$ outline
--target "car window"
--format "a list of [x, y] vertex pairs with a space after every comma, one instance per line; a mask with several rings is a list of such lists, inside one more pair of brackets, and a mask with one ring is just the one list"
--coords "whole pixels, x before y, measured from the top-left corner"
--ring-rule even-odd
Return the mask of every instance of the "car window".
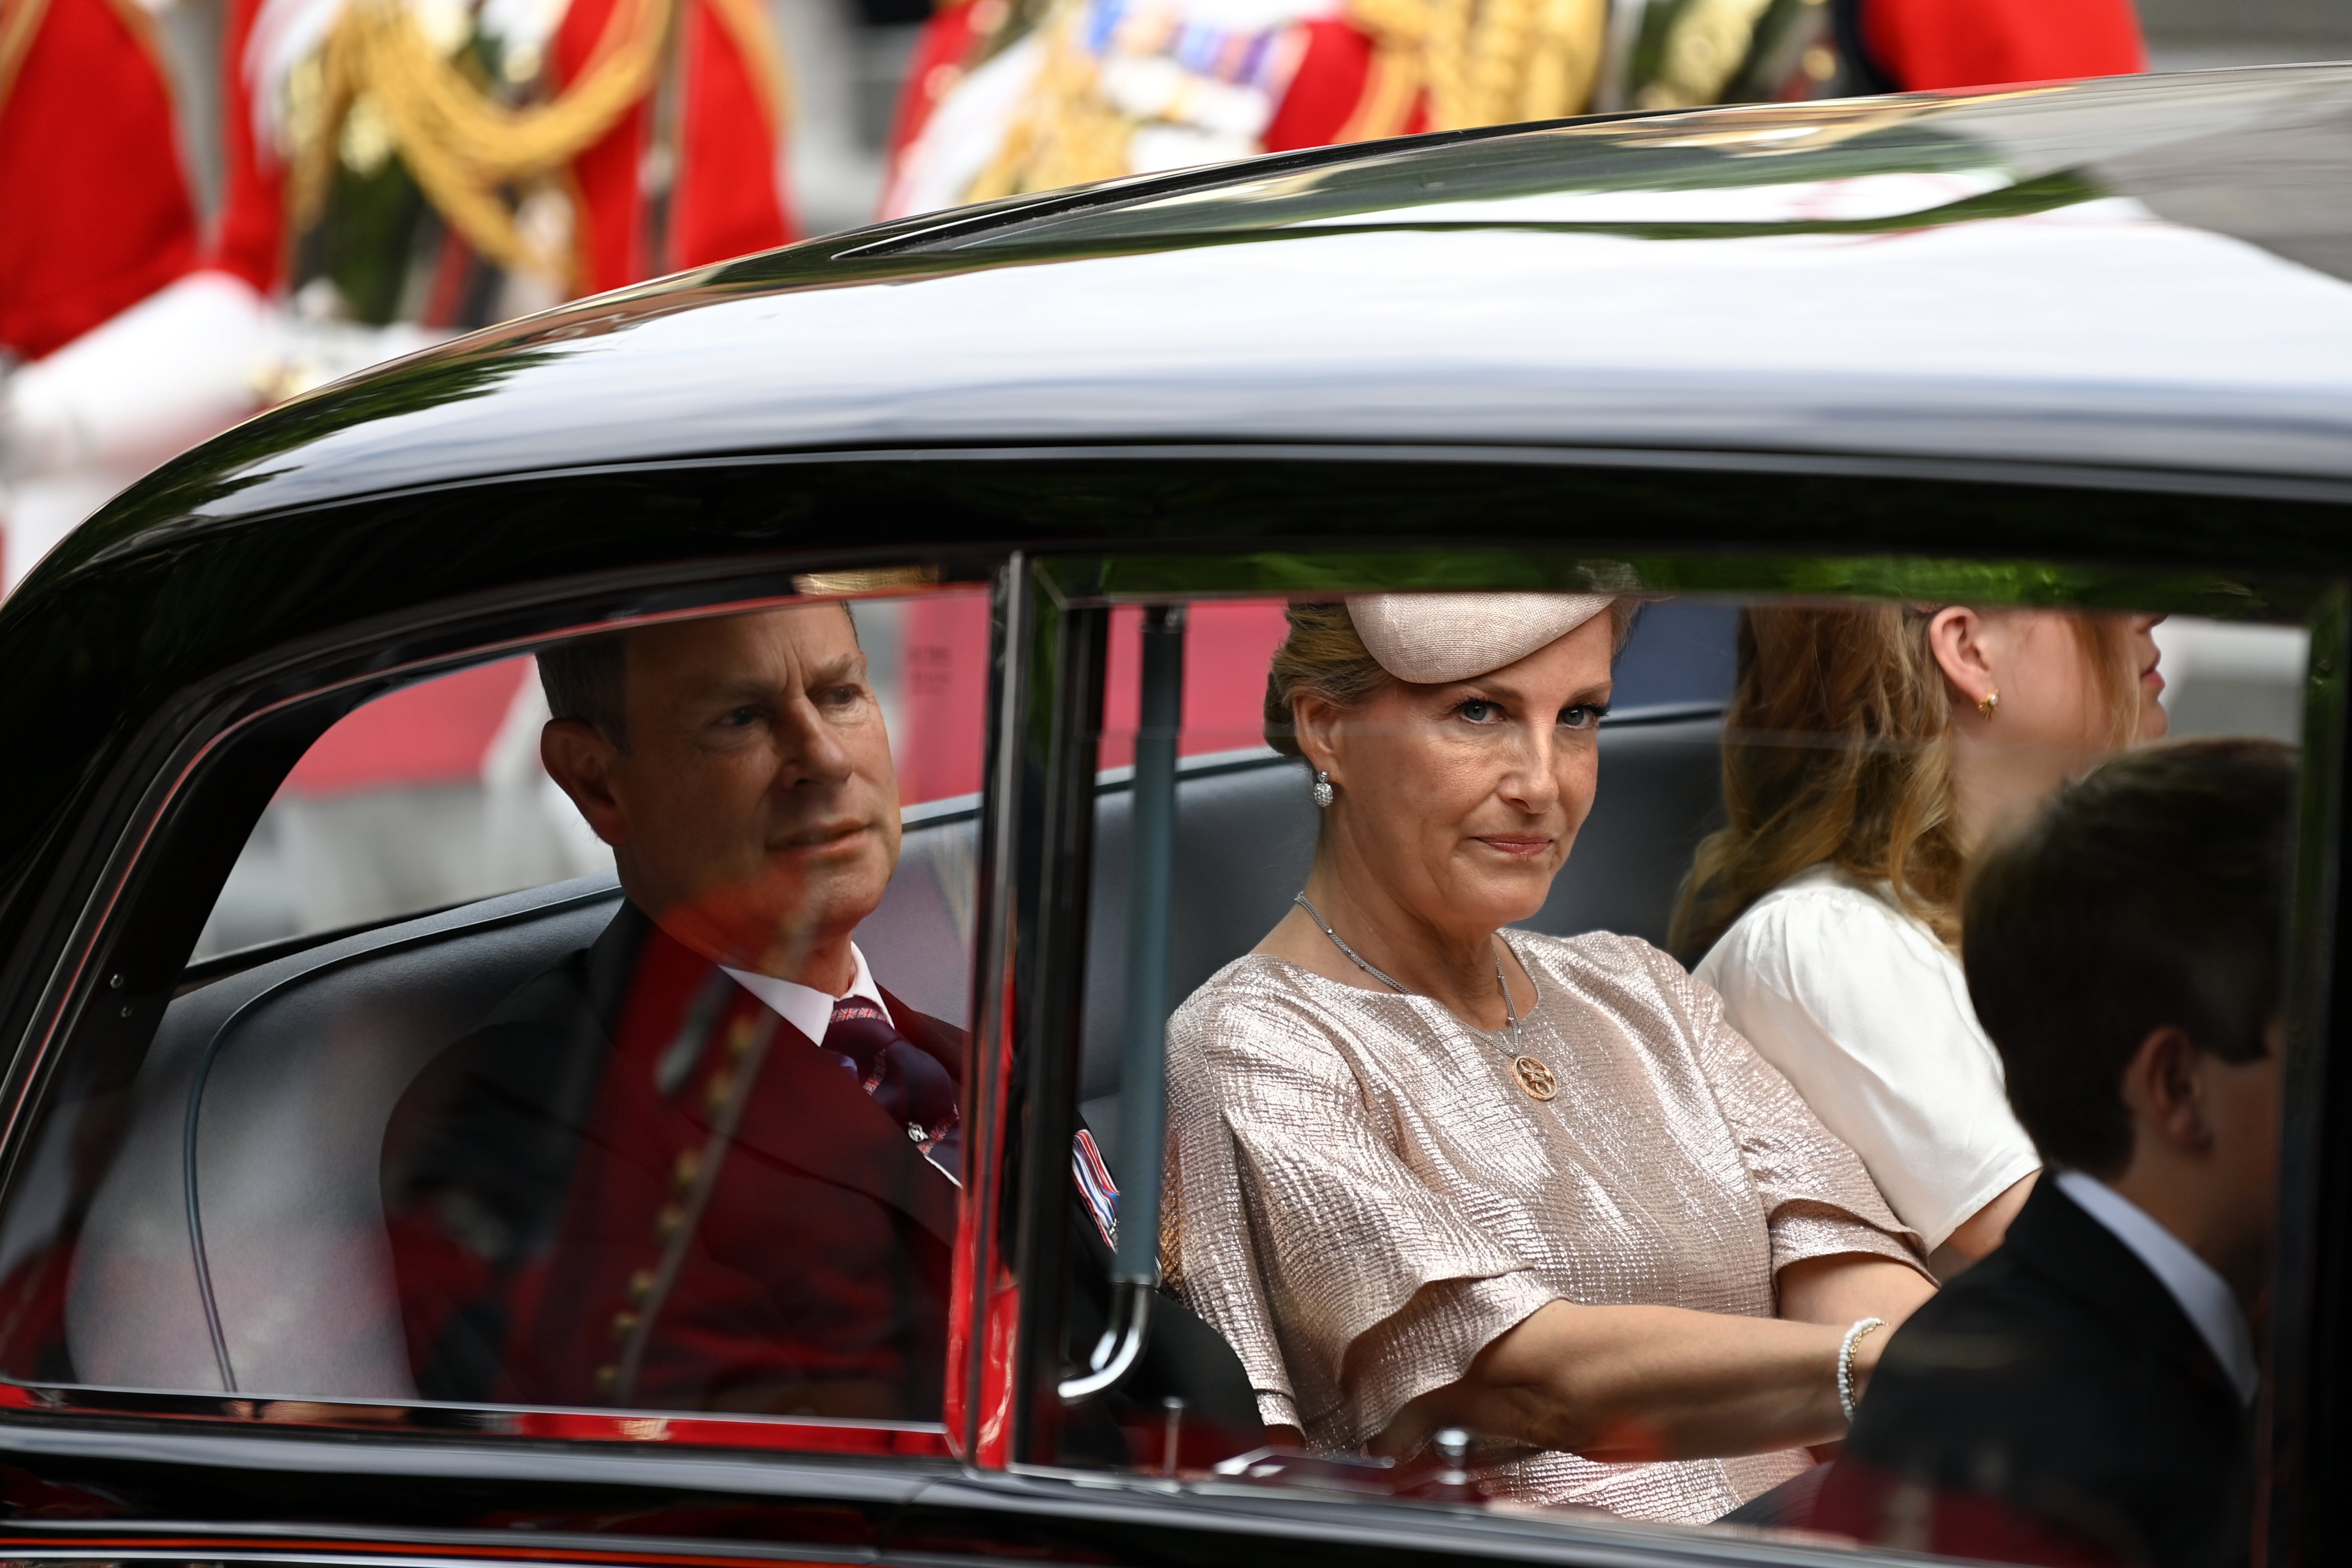
[[825, 592], [569, 637], [403, 684], [327, 726], [284, 773], [223, 886], [177, 994], [142, 1049], [78, 1041], [58, 1070], [0, 1236], [0, 1371], [21, 1384], [236, 1396], [293, 1419], [431, 1424], [432, 1406], [500, 1408], [492, 1431], [942, 1453], [949, 1303], [966, 1170], [963, 1115], [991, 609], [984, 585], [853, 600]]
[[[1072, 1413], [1139, 1378], [1153, 1396], [1126, 1412], [1132, 1469], [1214, 1483], [1586, 1509], [1643, 1522], [1783, 1526], [1970, 1557], [2138, 1552], [2153, 1529], [2242, 1540], [2263, 1265], [2213, 1245], [2114, 1153], [2126, 1059], [2082, 1069], [2043, 1021], [2053, 1010], [2155, 1034], [2153, 1007], [2137, 949], [2167, 939], [2160, 921], [2102, 947], [2084, 928], [2123, 916], [2119, 895], [2056, 927], [2070, 883], [2032, 883], [1971, 942], [1979, 872], [2144, 881], [2153, 908], [2203, 863], [2243, 917], [2178, 967], [2285, 950], [2296, 800], [2330, 798], [2329, 761], [2297, 750], [2308, 715], [2328, 713], [2328, 628], [2310, 589], [1923, 559], [1486, 564], [1466, 555], [1134, 562], [1047, 564], [1074, 619], [1099, 613], [1106, 647], [1074, 1113], [1100, 1158], [1118, 1279], [1154, 1297], [1138, 1342], [1208, 1327], [1239, 1361], [1267, 1437], [1244, 1455], [1121, 1347], [1119, 1311], [1065, 1327], [1057, 1401]], [[1691, 1437], [1654, 1397], [1545, 1374], [1537, 1351], [1483, 1384], [1480, 1353], [1512, 1342], [1601, 1354], [1545, 1309], [1675, 1309], [1658, 1345], [1733, 1318], [1807, 1333], [1820, 1430]], [[2198, 1012], [2206, 1070], [2241, 1087], [2258, 1165], [2274, 1149], [2278, 1060], [2305, 1026], [2272, 970], [2242, 990], [2271, 1045]], [[2252, 851], [2206, 862], [2146, 826], [2168, 809]], [[2029, 1376], [1951, 1377], [1951, 1356], [2038, 1365], [2057, 1380], [2063, 1438]], [[2265, 1206], [2269, 1188], [2189, 1158], [2190, 1186]], [[2172, 1362], [2145, 1366], [2097, 1348], [2132, 1332], [2170, 1336]], [[2074, 943], [2053, 981], [1998, 929]], [[2065, 1318], [2069, 1290], [2112, 1291], [2098, 1329]], [[1627, 1431], [1574, 1423], [1578, 1397], [1615, 1398]], [[1095, 1463], [1067, 1413], [1046, 1463]], [[2077, 852], [2102, 833], [2136, 851], [2093, 864]], [[2106, 1472], [2068, 1457], [2071, 1441], [2110, 1445]], [[2060, 1375], [2042, 1359], [2072, 1344], [2088, 1368]], [[1485, 578], [1547, 593], [1459, 591]], [[1853, 1294], [1813, 1287], [1844, 1270]]]

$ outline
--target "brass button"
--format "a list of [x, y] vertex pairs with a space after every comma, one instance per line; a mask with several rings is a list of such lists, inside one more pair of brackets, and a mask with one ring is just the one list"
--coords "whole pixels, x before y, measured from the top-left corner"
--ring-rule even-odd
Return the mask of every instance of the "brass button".
[[635, 1311], [624, 1310], [615, 1313], [612, 1322], [612, 1333], [615, 1338], [625, 1338], [633, 1331], [638, 1321], [638, 1315]]
[[617, 1386], [618, 1366], [608, 1364], [596, 1368], [593, 1375], [594, 1383], [599, 1391], [611, 1392]]
[[715, 1113], [723, 1108], [730, 1099], [734, 1091], [735, 1080], [730, 1072], [723, 1071], [712, 1074], [706, 1092], [706, 1103], [709, 1110]]
[[674, 1235], [684, 1224], [685, 1212], [682, 1207], [675, 1202], [663, 1205], [656, 1218], [656, 1232], [660, 1238], [667, 1239]]
[[749, 1051], [755, 1037], [755, 1027], [753, 1018], [747, 1016], [738, 1019], [730, 1033], [726, 1048], [730, 1058], [740, 1061]]
[[698, 1149], [687, 1149], [678, 1155], [674, 1164], [673, 1179], [675, 1187], [682, 1193], [692, 1187], [700, 1172], [703, 1156]]
[[628, 1281], [627, 1289], [629, 1299], [634, 1303], [641, 1303], [648, 1298], [656, 1281], [655, 1271], [648, 1270], [640, 1270], [634, 1272]]

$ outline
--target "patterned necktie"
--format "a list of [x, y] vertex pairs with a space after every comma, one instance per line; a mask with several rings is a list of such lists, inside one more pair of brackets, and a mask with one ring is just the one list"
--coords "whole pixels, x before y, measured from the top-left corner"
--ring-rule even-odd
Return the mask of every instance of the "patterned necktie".
[[942, 1064], [907, 1041], [876, 1002], [855, 996], [836, 999], [822, 1048], [838, 1057], [867, 1093], [934, 1164], [960, 1181], [957, 1088]]

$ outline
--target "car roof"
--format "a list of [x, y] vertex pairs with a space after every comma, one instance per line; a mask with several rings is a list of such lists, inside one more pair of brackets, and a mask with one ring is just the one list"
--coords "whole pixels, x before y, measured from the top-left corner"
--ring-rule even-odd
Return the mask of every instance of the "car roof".
[[1183, 441], [1494, 444], [2041, 461], [2213, 475], [2352, 479], [2352, 66], [2289, 67], [1571, 121], [1328, 149], [994, 204], [821, 239], [573, 304], [375, 370], [258, 418], [173, 465], [133, 495], [121, 525], [252, 514], [492, 475], [746, 453]]

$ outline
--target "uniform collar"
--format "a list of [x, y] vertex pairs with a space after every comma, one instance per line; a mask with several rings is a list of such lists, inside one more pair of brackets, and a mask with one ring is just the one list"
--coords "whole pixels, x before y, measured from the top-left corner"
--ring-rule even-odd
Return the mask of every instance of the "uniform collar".
[[2252, 1405], [2259, 1385], [2259, 1369], [2250, 1326], [2235, 1294], [2219, 1273], [2152, 1216], [2109, 1186], [2080, 1171], [2057, 1172], [2056, 1184], [2083, 1210], [2133, 1253], [2172, 1297], [2231, 1383], [2242, 1404]]
[[820, 989], [756, 973], [723, 966], [724, 972], [815, 1044], [823, 1046], [836, 1000], [856, 998], [873, 1002], [895, 1028], [896, 1023], [862, 953], [853, 942], [854, 976], [850, 987], [839, 999]]

